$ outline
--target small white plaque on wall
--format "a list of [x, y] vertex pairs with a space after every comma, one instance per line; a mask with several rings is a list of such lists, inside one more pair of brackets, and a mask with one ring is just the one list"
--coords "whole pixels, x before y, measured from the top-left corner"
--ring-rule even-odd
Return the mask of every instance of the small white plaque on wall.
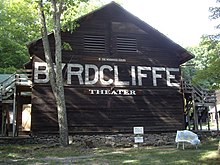
[[136, 143], [143, 143], [144, 139], [143, 141], [143, 137], [134, 137], [135, 144]]
[[133, 130], [134, 134], [144, 134], [144, 127], [133, 127]]

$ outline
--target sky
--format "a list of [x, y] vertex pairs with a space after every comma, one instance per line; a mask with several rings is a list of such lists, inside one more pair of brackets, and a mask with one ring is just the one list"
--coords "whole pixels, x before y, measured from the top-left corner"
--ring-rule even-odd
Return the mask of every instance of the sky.
[[[199, 44], [200, 38], [203, 35], [209, 34], [214, 34], [218, 32], [215, 28], [217, 24], [217, 20], [209, 20], [210, 11], [209, 13], [209, 7], [213, 7], [218, 5], [215, 0], [122, 0], [122, 7], [141, 19], [159, 31], [178, 44], [185, 47], [190, 46], [194, 46]], [[110, 2], [113, 0], [102, 0], [106, 2]]]

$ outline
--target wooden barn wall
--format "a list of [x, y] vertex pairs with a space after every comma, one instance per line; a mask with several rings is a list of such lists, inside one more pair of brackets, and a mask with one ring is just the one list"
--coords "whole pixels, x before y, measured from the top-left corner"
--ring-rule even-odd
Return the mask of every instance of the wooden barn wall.
[[[68, 118], [69, 129], [70, 133], [109, 132], [132, 132], [134, 126], [144, 126], [145, 131], [172, 131], [182, 128], [183, 121], [182, 113], [182, 96], [174, 90], [154, 90], [146, 89], [144, 95], [136, 96], [126, 96], [94, 95], [96, 96], [83, 94], [85, 89], [85, 88], [67, 88], [65, 90], [65, 94]], [[57, 115], [52, 94], [49, 86], [40, 87], [35, 85], [33, 92], [34, 92], [32, 117], [32, 130], [34, 133], [39, 132], [54, 132], [58, 131]]]
[[[73, 33], [66, 32], [62, 34], [63, 41], [69, 43], [73, 50], [63, 50], [63, 62], [65, 65], [63, 70], [65, 85], [65, 95], [68, 117], [69, 133], [119, 132], [123, 133], [132, 132], [134, 126], [144, 126], [145, 132], [152, 131], [174, 131], [178, 129], [183, 129], [184, 125], [183, 114], [183, 98], [179, 88], [167, 86], [167, 77], [166, 68], [175, 68], [179, 68], [179, 61], [177, 55], [166, 47], [156, 39], [152, 38], [153, 34], [149, 34], [147, 30], [143, 31], [138, 25], [134, 25], [130, 19], [115, 17], [111, 17], [107, 19], [108, 14], [104, 13], [102, 16], [98, 15], [81, 23], [80, 27]], [[58, 131], [57, 115], [55, 102], [48, 82], [42, 83], [33, 80], [34, 84], [32, 91], [32, 133], [54, 133]], [[104, 85], [100, 80], [100, 74], [97, 82], [93, 84], [85, 84], [86, 79], [85, 70], [86, 65], [96, 66], [100, 73], [100, 68], [104, 65], [114, 69], [110, 72], [107, 68], [102, 72], [105, 74], [104, 81], [111, 79], [115, 81], [114, 73], [118, 68], [118, 77], [120, 81], [129, 82], [129, 85], [113, 85], [115, 84]], [[99, 51], [91, 50], [85, 50], [84, 36], [92, 36], [104, 36], [105, 44], [104, 49]], [[125, 37], [136, 39], [137, 45], [137, 52], [119, 52], [117, 46], [117, 37]], [[35, 56], [32, 61], [35, 68], [35, 62], [44, 61], [41, 42], [38, 42], [32, 50]], [[75, 76], [70, 76], [68, 83], [68, 72], [75, 71], [80, 68], [67, 68], [72, 64], [76, 64], [82, 66], [83, 70], [81, 76], [83, 84], [79, 84], [79, 77]], [[142, 74], [147, 74], [147, 77], [142, 78], [142, 85], [138, 84], [137, 71], [137, 67], [151, 67], [150, 71], [142, 70]], [[157, 72], [163, 78], [157, 78], [157, 85], [153, 85], [153, 78], [152, 67], [161, 67], [165, 69]], [[95, 74], [94, 70], [90, 68], [87, 80], [91, 80], [95, 78]], [[175, 77], [174, 83], [179, 83], [180, 77], [180, 72], [171, 72]], [[132, 66], [135, 69], [136, 79], [132, 82], [131, 70]], [[44, 79], [45, 75], [36, 74], [36, 70], [34, 67], [34, 72], [35, 78]], [[51, 47], [53, 47], [53, 38], [50, 34]]]

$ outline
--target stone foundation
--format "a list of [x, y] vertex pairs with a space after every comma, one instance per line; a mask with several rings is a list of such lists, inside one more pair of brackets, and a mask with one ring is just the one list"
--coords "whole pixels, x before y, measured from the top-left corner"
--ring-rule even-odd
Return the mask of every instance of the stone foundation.
[[[86, 147], [91, 148], [103, 146], [114, 147], [132, 147], [135, 143], [134, 144], [134, 139], [135, 135], [133, 134], [125, 134], [105, 135], [100, 134], [98, 135], [75, 135], [69, 136], [69, 140], [70, 144], [75, 144]], [[59, 136], [55, 135], [37, 135], [39, 136], [27, 137], [1, 137], [0, 140], [0, 144], [49, 144], [47, 145], [59, 144]], [[154, 145], [152, 146], [165, 145], [174, 144], [175, 142], [175, 134], [177, 133], [163, 133], [159, 134], [148, 134], [140, 135], [144, 138], [144, 142], [139, 144], [141, 146], [145, 146]]]
[[[85, 147], [91, 148], [104, 146], [113, 147], [132, 147], [135, 145], [134, 141], [134, 137], [138, 135], [130, 134], [122, 134], [108, 135], [100, 134], [98, 135], [70, 135], [69, 138], [70, 144], [76, 144], [80, 146]], [[37, 135], [39, 136], [27, 137], [0, 137], [0, 145], [3, 144], [39, 144], [54, 145], [59, 144], [59, 136], [57, 135]], [[143, 137], [143, 143], [140, 143], [139, 146], [152, 146], [171, 145], [175, 145], [175, 139], [176, 133], [151, 133], [153, 134], [149, 134], [139, 135]], [[220, 133], [216, 132], [199, 132], [201, 133], [197, 133], [201, 141], [205, 140], [207, 138], [211, 137], [215, 138], [220, 135]]]
[[[70, 142], [91, 148], [96, 147], [104, 146], [115, 147], [130, 147], [134, 146], [134, 139], [135, 135], [133, 134], [118, 134], [116, 135], [94, 135], [90, 136], [86, 135], [79, 135], [71, 136], [70, 138]], [[139, 135], [143, 137], [144, 141], [145, 142], [138, 144], [141, 146], [152, 146], [166, 145], [175, 144], [175, 137], [176, 133], [164, 133], [160, 134], [149, 134]]]

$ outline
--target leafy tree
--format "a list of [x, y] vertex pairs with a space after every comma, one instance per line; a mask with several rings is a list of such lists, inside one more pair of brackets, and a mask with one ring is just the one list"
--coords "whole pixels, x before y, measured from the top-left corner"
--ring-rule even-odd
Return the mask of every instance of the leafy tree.
[[[195, 72], [192, 74], [193, 80], [196, 83], [204, 87], [204, 88], [213, 89], [220, 89], [220, 71], [219, 73], [220, 67], [220, 58], [219, 51], [220, 45], [219, 40], [220, 34], [213, 34], [215, 35], [203, 36], [199, 45], [199, 46], [192, 48], [188, 48], [194, 55], [195, 53], [195, 57], [196, 58], [191, 61], [191, 65], [193, 63]], [[219, 19], [220, 17], [220, 7], [214, 6], [216, 7], [210, 7], [209, 10], [211, 12], [210, 19]], [[220, 30], [220, 24], [219, 24], [215, 27]], [[220, 0], [216, 0], [217, 4], [218, 2], [219, 4]]]
[[28, 61], [28, 53], [26, 47], [26, 43], [31, 40], [40, 36], [39, 29], [36, 16], [37, 14], [36, 10], [34, 10], [35, 6], [31, 2], [31, 0], [14, 0], [12, 1], [1, 1], [0, 8], [0, 15], [1, 13], [0, 22], [0, 73], [9, 73], [13, 72], [18, 68], [22, 68], [24, 64]]
[[220, 44], [218, 41], [210, 39], [208, 36], [203, 36], [199, 45], [199, 46], [188, 48], [188, 50], [194, 54], [195, 58], [188, 63], [189, 64], [191, 65], [191, 75], [193, 82], [200, 85], [204, 88], [211, 89], [219, 89], [220, 87], [220, 71], [219, 73], [220, 67], [220, 61], [219, 54]]
[[[203, 88], [214, 89], [220, 89], [220, 71], [219, 73], [220, 67], [220, 57], [219, 53], [220, 45], [219, 40], [220, 34], [212, 34], [214, 35], [205, 36], [201, 37], [201, 41], [199, 45], [200, 46], [192, 47], [191, 47], [187, 49], [195, 55], [194, 59], [187, 63], [189, 65], [190, 63], [191, 67], [189, 68], [184, 68], [183, 71], [185, 77], [191, 77], [194, 83], [201, 85]], [[220, 17], [220, 7], [214, 6], [216, 7], [210, 7], [209, 10], [211, 14], [209, 17], [211, 18], [209, 19], [219, 19]], [[215, 27], [220, 30], [220, 24], [219, 24]], [[220, 2], [220, 0], [216, 0], [216, 4]]]
[[[209, 17], [211, 19], [219, 19], [220, 17], [220, 7], [218, 6], [214, 6], [216, 7], [210, 7], [209, 10], [211, 14]], [[211, 37], [209, 38], [215, 39], [219, 39], [220, 38], [220, 34], [214, 34], [209, 36]], [[220, 29], [220, 24], [217, 24], [216, 27], [218, 29]], [[220, 3], [220, 0], [216, 0], [216, 3]]]
[[64, 95], [64, 90], [62, 76], [62, 55], [61, 34], [61, 28], [60, 19], [62, 12], [63, 14], [64, 7], [64, 3], [63, 1], [57, 2], [56, 0], [52, 0], [50, 4], [53, 10], [51, 14], [52, 14], [53, 20], [53, 29], [55, 41], [55, 58], [56, 70], [53, 64], [53, 63], [48, 36], [46, 19], [45, 16], [45, 10], [49, 11], [45, 7], [47, 4], [41, 0], [38, 3], [38, 5], [39, 15], [41, 23], [41, 28], [42, 38], [45, 56], [46, 61], [48, 65], [50, 82], [51, 86], [56, 102], [58, 114], [58, 119], [60, 138], [60, 143], [63, 147], [68, 145], [68, 127], [67, 120], [66, 107]]
[[69, 7], [66, 9], [61, 17], [61, 27], [63, 31], [69, 30], [67, 31], [72, 31], [78, 26], [80, 25], [76, 24], [75, 20], [80, 17], [100, 7], [105, 4], [99, 0], [83, 0], [87, 3], [81, 3], [84, 1], [77, 1], [76, 0], [75, 5], [71, 4], [67, 6]]
[[[40, 26], [38, 16], [37, 7], [36, 3], [32, 0], [3, 0], [0, 4], [0, 66], [0, 73], [13, 73], [19, 68], [23, 68], [23, 66], [29, 59], [28, 50], [27, 52], [26, 44], [31, 41], [39, 37], [40, 37]], [[61, 16], [61, 24], [62, 30], [73, 30], [78, 25], [74, 23], [75, 19], [99, 7], [104, 4], [99, 0], [91, 0], [87, 3], [81, 3], [77, 0], [72, 2], [68, 5]], [[44, 6], [47, 6], [47, 10], [45, 10], [45, 19], [47, 20], [47, 24], [48, 32], [52, 32], [52, 16], [51, 18], [52, 9], [49, 5], [49, 1], [44, 1]]]

